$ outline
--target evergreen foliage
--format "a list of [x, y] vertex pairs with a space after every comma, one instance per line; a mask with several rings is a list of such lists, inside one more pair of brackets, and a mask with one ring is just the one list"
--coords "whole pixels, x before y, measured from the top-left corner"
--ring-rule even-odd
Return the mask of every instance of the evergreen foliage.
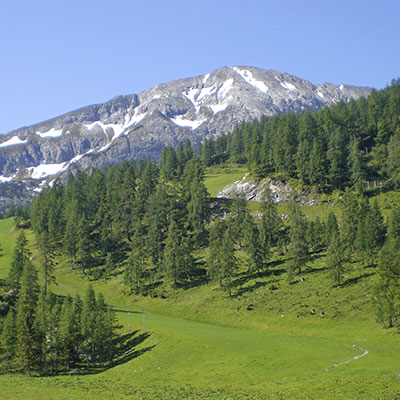
[[22, 271], [16, 305], [10, 307], [2, 325], [0, 340], [2, 355], [0, 360], [8, 372], [19, 371], [28, 375], [48, 373], [56, 373], [67, 370], [84, 362], [90, 367], [94, 365], [112, 365], [116, 352], [115, 338], [117, 329], [115, 314], [112, 308], [106, 304], [101, 293], [95, 294], [92, 288], [88, 288], [84, 301], [78, 296], [74, 299], [69, 296], [62, 301], [50, 292], [39, 287], [37, 272], [29, 259], [26, 259]]

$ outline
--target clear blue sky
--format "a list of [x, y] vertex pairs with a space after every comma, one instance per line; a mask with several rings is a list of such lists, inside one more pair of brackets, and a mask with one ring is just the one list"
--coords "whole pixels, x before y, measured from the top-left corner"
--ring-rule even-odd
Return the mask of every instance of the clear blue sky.
[[318, 83], [327, 82], [352, 84], [382, 88], [400, 76], [400, 0], [158, 0], [34, 0], [1, 1], [0, 11], [0, 132], [4, 133], [22, 126], [32, 124], [86, 105], [105, 101], [119, 94], [137, 93], [162, 82], [205, 73], [225, 65], [251, 65], [266, 69], [278, 69]]

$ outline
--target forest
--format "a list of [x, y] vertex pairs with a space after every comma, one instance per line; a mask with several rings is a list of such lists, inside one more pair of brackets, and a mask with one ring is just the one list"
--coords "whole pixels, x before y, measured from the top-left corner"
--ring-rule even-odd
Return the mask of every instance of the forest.
[[[344, 268], [355, 262], [378, 271], [374, 299], [377, 318], [384, 327], [400, 327], [400, 205], [391, 209], [389, 217], [385, 219], [378, 201], [371, 196], [370, 186], [378, 186], [380, 191], [396, 189], [400, 186], [400, 81], [394, 81], [390, 87], [378, 92], [373, 91], [369, 98], [343, 103], [311, 113], [286, 114], [240, 125], [233, 133], [206, 142], [195, 150], [188, 141], [163, 149], [159, 164], [148, 160], [128, 161], [88, 173], [79, 171], [64, 185], [59, 182], [44, 190], [31, 204], [29, 214], [21, 212], [17, 215], [17, 224], [30, 227], [34, 233], [43, 287], [39, 289], [37, 274], [32, 264], [23, 231], [18, 239], [4, 288], [13, 295], [2, 299], [1, 311], [4, 324], [1, 340], [6, 355], [2, 361], [8, 368], [24, 371], [57, 371], [79, 362], [94, 363], [112, 363], [114, 354], [115, 316], [102, 297], [89, 290], [83, 301], [78, 297], [56, 301], [47, 286], [56, 281], [55, 270], [59, 259], [66, 258], [71, 269], [78, 270], [91, 280], [108, 279], [122, 274], [126, 293], [133, 296], [160, 296], [158, 288], [163, 285], [182, 288], [216, 281], [229, 298], [234, 294], [233, 279], [239, 269], [261, 276], [269, 270], [276, 255], [284, 256], [288, 280], [293, 281], [300, 276], [314, 255], [324, 252], [333, 287], [341, 288]], [[305, 217], [294, 193], [289, 203], [288, 216], [281, 216], [267, 190], [257, 213], [251, 211], [247, 202], [239, 196], [229, 201], [210, 198], [204, 183], [205, 167], [226, 162], [246, 164], [254, 177], [272, 176], [280, 180], [296, 179], [303, 185], [312, 187], [318, 192], [340, 191], [340, 214], [330, 211], [324, 219]], [[98, 327], [94, 321], [102, 321]]]
[[329, 191], [351, 187], [358, 189], [369, 184], [386, 184], [395, 189], [400, 186], [400, 80], [393, 80], [391, 86], [381, 91], [373, 90], [368, 98], [339, 103], [330, 108], [325, 107], [313, 113], [307, 110], [298, 114], [287, 113], [240, 125], [231, 134], [208, 140], [203, 143], [201, 151], [201, 160], [207, 166], [229, 159], [248, 165], [250, 171], [255, 177], [273, 176], [282, 180], [293, 178], [320, 191]]

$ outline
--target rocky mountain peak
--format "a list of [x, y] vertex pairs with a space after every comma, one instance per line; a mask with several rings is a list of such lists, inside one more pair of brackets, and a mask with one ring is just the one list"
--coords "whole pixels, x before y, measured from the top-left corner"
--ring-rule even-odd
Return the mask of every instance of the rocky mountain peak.
[[25, 185], [30, 195], [40, 191], [43, 186], [52, 182], [56, 176], [65, 174], [72, 168], [89, 169], [134, 158], [158, 158], [164, 145], [176, 145], [182, 140], [189, 139], [195, 144], [208, 137], [230, 132], [238, 123], [289, 111], [296, 112], [306, 109], [316, 110], [324, 106], [329, 106], [339, 101], [346, 101], [368, 95], [371, 89], [325, 83], [321, 85], [315, 84], [287, 73], [247, 66], [221, 67], [204, 75], [167, 82], [137, 94], [117, 96], [102, 104], [90, 105], [43, 122], [15, 130], [0, 137], [0, 200], [3, 204], [18, 203], [21, 197], [10, 199], [11, 186], [18, 182], [30, 182]]

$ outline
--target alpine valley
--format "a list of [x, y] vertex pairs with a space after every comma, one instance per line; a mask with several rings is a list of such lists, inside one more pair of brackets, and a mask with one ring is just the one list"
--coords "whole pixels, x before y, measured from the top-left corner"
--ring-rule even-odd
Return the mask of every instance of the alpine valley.
[[164, 83], [137, 94], [118, 96], [103, 104], [90, 105], [43, 122], [18, 129], [0, 137], [0, 207], [3, 211], [14, 205], [19, 205], [29, 200], [45, 186], [51, 184], [57, 176], [64, 182], [67, 175], [77, 169], [89, 170], [129, 159], [158, 159], [164, 145], [176, 147], [179, 142], [188, 139], [195, 146], [205, 139], [231, 132], [239, 123], [285, 112], [298, 112], [305, 109], [317, 110], [322, 107], [366, 96], [371, 92], [370, 88], [326, 83], [319, 85], [283, 72], [242, 66], [238, 67], [223, 67], [205, 75]]

